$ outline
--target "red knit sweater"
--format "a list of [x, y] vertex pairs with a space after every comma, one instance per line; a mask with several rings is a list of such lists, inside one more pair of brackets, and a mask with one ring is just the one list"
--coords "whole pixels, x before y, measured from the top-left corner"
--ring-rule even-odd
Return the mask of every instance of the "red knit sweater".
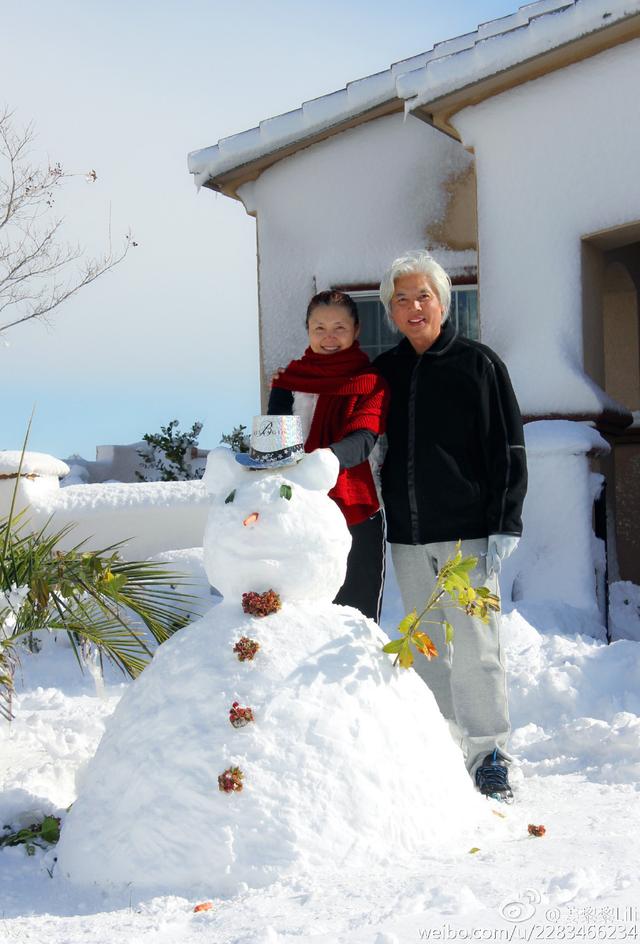
[[[309, 434], [305, 443], [305, 452], [311, 452], [317, 448], [328, 447], [356, 430], [366, 429], [378, 435], [383, 434], [388, 404], [388, 388], [383, 378], [368, 370], [369, 360], [356, 341], [350, 348], [330, 355], [315, 354], [309, 347], [301, 359], [292, 361], [272, 384], [292, 391], [319, 394]], [[349, 525], [355, 525], [367, 519], [380, 508], [369, 462], [365, 461], [349, 469], [341, 469], [336, 485], [329, 493], [341, 509]]]

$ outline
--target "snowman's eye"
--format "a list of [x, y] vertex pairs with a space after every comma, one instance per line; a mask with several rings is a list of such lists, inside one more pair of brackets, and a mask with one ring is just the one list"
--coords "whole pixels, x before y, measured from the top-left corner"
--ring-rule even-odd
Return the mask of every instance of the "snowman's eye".
[[224, 501], [225, 504], [231, 503], [234, 501], [236, 493], [236, 489], [233, 489], [227, 496]]

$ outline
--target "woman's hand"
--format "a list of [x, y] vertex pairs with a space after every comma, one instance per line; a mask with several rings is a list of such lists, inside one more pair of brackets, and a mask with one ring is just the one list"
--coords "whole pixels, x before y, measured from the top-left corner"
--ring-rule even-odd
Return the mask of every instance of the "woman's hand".
[[278, 367], [274, 372], [271, 377], [271, 383], [272, 385], [274, 381], [278, 379], [281, 374], [285, 372], [285, 368], [283, 367]]

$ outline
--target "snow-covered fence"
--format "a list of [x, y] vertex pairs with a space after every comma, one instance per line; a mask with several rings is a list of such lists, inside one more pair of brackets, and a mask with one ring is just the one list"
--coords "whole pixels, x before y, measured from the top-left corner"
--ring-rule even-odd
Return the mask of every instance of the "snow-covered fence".
[[[19, 484], [17, 509], [24, 509], [28, 527], [35, 531], [51, 520], [51, 528], [57, 530], [72, 523], [75, 528], [60, 542], [63, 550], [85, 540], [87, 548], [102, 548], [123, 540], [128, 541], [121, 551], [123, 557], [131, 559], [145, 558], [164, 551], [202, 545], [209, 500], [201, 481], [138, 483], [113, 483], [59, 487], [59, 478], [69, 471], [64, 463], [43, 454], [26, 453]], [[0, 453], [0, 488], [0, 516], [7, 515], [16, 478], [20, 453]]]

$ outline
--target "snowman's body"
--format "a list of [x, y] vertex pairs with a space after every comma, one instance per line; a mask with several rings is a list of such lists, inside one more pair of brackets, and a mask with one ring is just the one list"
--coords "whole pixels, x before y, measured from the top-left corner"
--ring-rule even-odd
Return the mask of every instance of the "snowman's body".
[[[430, 692], [416, 673], [397, 670], [381, 649], [387, 638], [377, 625], [353, 609], [331, 604], [343, 580], [350, 538], [341, 513], [326, 494], [338, 474], [331, 455], [314, 455], [281, 472], [257, 473], [238, 469], [226, 449], [211, 455], [205, 477], [214, 500], [205, 537], [205, 562], [210, 581], [222, 591], [225, 601], [163, 645], [141, 677], [127, 690], [83, 779], [80, 794], [62, 831], [58, 867], [75, 882], [125, 883], [155, 891], [229, 893], [243, 886], [261, 886], [294, 871], [327, 871], [396, 862], [409, 853], [441, 847], [468, 849], [487, 809], [473, 789], [460, 754]], [[242, 592], [275, 589], [283, 600], [282, 610], [262, 618], [242, 613]], [[242, 792], [226, 793], [218, 788], [218, 774], [238, 767], [244, 776]], [[254, 720], [241, 728], [232, 727], [228, 714], [234, 702], [252, 709]], [[252, 660], [239, 661], [233, 647], [244, 636], [261, 646]]]

